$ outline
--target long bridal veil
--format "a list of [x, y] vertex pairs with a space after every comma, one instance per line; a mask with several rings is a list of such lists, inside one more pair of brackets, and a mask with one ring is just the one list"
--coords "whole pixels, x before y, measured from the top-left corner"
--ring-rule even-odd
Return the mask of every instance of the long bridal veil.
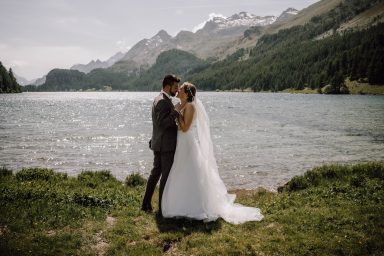
[[258, 208], [250, 207], [246, 207], [242, 205], [234, 203], [236, 195], [230, 194], [228, 193], [224, 183], [220, 177], [214, 153], [210, 130], [210, 121], [204, 106], [198, 98], [195, 99], [196, 127], [197, 137], [199, 150], [202, 156], [201, 161], [202, 161], [201, 165], [204, 175], [201, 181], [205, 196], [204, 207], [210, 217], [208, 217], [207, 221], [216, 219], [217, 217], [221, 217], [226, 221], [235, 224], [242, 223], [248, 221], [259, 221], [263, 219], [263, 216]]

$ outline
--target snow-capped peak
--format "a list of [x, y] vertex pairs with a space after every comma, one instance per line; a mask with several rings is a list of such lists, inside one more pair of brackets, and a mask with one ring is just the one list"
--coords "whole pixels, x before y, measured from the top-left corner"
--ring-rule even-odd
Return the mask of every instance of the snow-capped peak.
[[209, 14], [209, 18], [205, 21], [199, 24], [192, 29], [193, 34], [194, 33], [198, 31], [199, 30], [204, 28], [207, 22], [213, 21], [214, 19], [218, 20], [222, 19], [226, 19], [227, 17], [221, 14], [214, 13], [210, 13], [212, 14]]
[[145, 45], [151, 47], [156, 47], [162, 44], [171, 40], [173, 38], [164, 30], [160, 30], [156, 35], [149, 39], [145, 39]]
[[283, 11], [279, 17], [278, 16], [277, 21], [279, 21], [279, 22], [287, 20], [289, 18], [298, 14], [298, 10], [297, 10], [293, 8], [288, 8], [287, 10]]
[[297, 10], [294, 8], [289, 8], [282, 13], [285, 13], [295, 15], [297, 15], [298, 14], [298, 10]]
[[276, 16], [268, 16], [262, 17], [258, 16], [245, 12], [241, 12], [228, 17], [228, 18], [222, 15], [218, 15], [212, 16], [205, 22], [203, 28], [199, 24], [200, 29], [205, 30], [219, 30], [236, 27], [247, 26], [245, 27], [256, 26], [263, 26], [268, 25], [276, 21]]

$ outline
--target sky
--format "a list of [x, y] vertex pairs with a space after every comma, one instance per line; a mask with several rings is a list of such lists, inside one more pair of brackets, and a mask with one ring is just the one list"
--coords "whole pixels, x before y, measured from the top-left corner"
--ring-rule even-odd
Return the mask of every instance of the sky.
[[173, 37], [181, 30], [194, 31], [202, 23], [214, 15], [222, 15], [228, 17], [241, 11], [245, 11], [260, 16], [274, 15], [278, 16], [283, 11], [290, 7], [300, 10], [318, 1], [318, 0], [192, 0], [185, 1], [175, 0], [142, 0], [138, 1], [122, 0], [0, 0], [0, 60], [6, 68], [12, 68], [16, 74], [30, 80], [44, 76], [54, 68], [68, 68], [77, 63], [86, 64], [93, 60], [99, 59], [103, 61], [120, 51], [125, 52], [142, 39], [150, 38], [163, 28]]

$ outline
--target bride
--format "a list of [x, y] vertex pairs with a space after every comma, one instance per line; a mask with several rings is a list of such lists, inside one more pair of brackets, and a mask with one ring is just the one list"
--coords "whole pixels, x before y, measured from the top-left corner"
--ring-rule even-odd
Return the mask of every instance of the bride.
[[234, 203], [235, 195], [228, 194], [226, 187], [219, 175], [218, 169], [214, 155], [212, 142], [210, 134], [209, 119], [204, 107], [200, 100], [195, 97], [196, 93], [196, 87], [190, 83], [184, 83], [179, 89], [177, 97], [180, 99], [181, 108], [178, 120], [179, 130], [178, 130], [176, 150], [172, 167], [163, 192], [162, 201], [162, 213], [164, 217], [183, 217], [207, 221], [213, 221], [221, 217], [226, 221], [235, 224], [239, 224], [248, 221], [258, 221], [262, 220], [263, 216], [258, 208], [247, 207]]

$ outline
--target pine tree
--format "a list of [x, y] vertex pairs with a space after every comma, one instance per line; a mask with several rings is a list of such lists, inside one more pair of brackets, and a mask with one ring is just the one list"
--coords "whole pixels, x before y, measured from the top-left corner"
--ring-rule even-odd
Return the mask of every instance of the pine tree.
[[10, 87], [10, 91], [14, 93], [19, 93], [21, 92], [21, 88], [19, 84], [18, 84], [16, 79], [11, 68], [9, 70], [10, 83], [11, 81]]
[[333, 92], [335, 93], [339, 93], [340, 91], [341, 86], [345, 85], [344, 84], [344, 78], [341, 72], [337, 72], [331, 80], [331, 84]]
[[383, 72], [384, 68], [383, 57], [383, 51], [378, 51], [380, 50], [376, 51], [374, 56], [371, 61], [369, 66], [368, 67], [368, 82], [371, 84], [384, 84], [384, 76]]

